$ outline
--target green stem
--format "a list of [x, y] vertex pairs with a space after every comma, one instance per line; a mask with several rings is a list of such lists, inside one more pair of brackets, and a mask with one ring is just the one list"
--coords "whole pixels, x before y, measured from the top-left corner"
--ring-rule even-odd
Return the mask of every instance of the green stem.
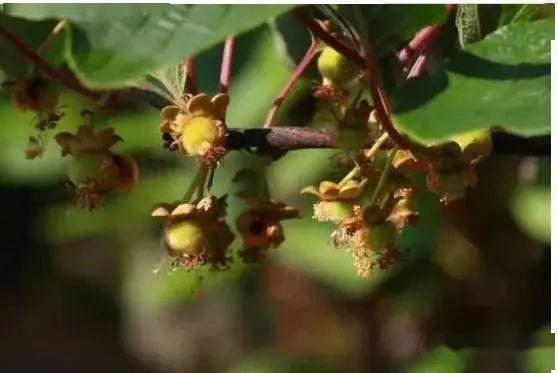
[[209, 171], [209, 167], [201, 164], [198, 170], [186, 192], [183, 198], [184, 202], [189, 202], [196, 191], [201, 188], [203, 194], [203, 192], [205, 181]]
[[[378, 138], [378, 139], [372, 146], [365, 154], [365, 159], [370, 159], [382, 146], [389, 138], [389, 134], [387, 132]], [[340, 186], [344, 185], [352, 179], [359, 176], [363, 168], [357, 165], [337, 184]]]
[[396, 151], [397, 150], [393, 149], [389, 151], [388, 156], [386, 162], [379, 179], [374, 190], [370, 200], [371, 204], [375, 202], [378, 197], [382, 187], [385, 182], [387, 178], [388, 173], [390, 169], [394, 158], [395, 158]]

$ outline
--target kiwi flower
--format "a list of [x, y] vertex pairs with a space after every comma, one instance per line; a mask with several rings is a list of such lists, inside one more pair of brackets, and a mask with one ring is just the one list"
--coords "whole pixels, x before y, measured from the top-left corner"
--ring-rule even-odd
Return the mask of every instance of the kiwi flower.
[[352, 215], [353, 211], [353, 207], [357, 198], [362, 194], [367, 181], [365, 178], [358, 181], [353, 179], [341, 185], [337, 183], [329, 181], [322, 181], [318, 188], [311, 186], [303, 188], [301, 193], [306, 194], [312, 194], [320, 198], [314, 205], [314, 218], [321, 222], [332, 221], [330, 222], [338, 223], [342, 220]]
[[184, 108], [172, 105], [161, 109], [161, 116], [164, 121], [159, 128], [167, 142], [165, 146], [172, 150], [179, 149], [182, 154], [198, 158], [203, 163], [213, 167], [226, 152], [226, 142], [227, 132], [224, 120], [227, 107], [229, 103], [229, 96], [225, 94], [218, 94], [211, 98], [205, 94], [200, 94], [188, 97]]
[[76, 133], [64, 132], [58, 133], [55, 138], [61, 148], [62, 157], [67, 155], [71, 157], [67, 169], [68, 175], [74, 187], [74, 192], [78, 205], [91, 209], [98, 207], [110, 192], [117, 190], [130, 190], [137, 184], [139, 177], [138, 167], [134, 159], [128, 156], [115, 154], [109, 150], [115, 144], [122, 139], [114, 133], [113, 128], [106, 128], [95, 135], [90, 124], [79, 126]]
[[282, 220], [297, 218], [299, 217], [299, 213], [295, 208], [271, 199], [255, 198], [246, 198], [249, 208], [239, 215], [236, 221], [237, 228], [241, 235], [243, 241], [244, 249], [241, 253], [242, 258], [247, 262], [258, 262], [264, 259], [266, 253], [269, 248], [279, 246], [284, 240], [283, 229], [281, 225]]
[[351, 253], [357, 272], [358, 276], [365, 276], [369, 275], [374, 267], [378, 264], [384, 269], [394, 262], [383, 259], [387, 253], [392, 253], [396, 249], [397, 231], [394, 225], [390, 224], [385, 218], [389, 209], [380, 210], [375, 207], [369, 207], [364, 209], [360, 206], [355, 206], [353, 215], [344, 219], [339, 223], [339, 227], [332, 235], [334, 244], [338, 247], [343, 246], [348, 248]]
[[152, 211], [152, 216], [164, 220], [164, 232], [163, 243], [168, 255], [174, 259], [174, 264], [188, 270], [194, 269], [199, 266], [208, 264], [214, 269], [226, 267], [229, 260], [226, 254], [227, 248], [235, 238], [225, 221], [226, 207], [226, 196], [219, 198], [208, 196], [194, 203], [161, 203]]
[[481, 159], [490, 154], [492, 147], [491, 132], [487, 130], [477, 130], [452, 137], [450, 142], [438, 145], [432, 145], [416, 151], [416, 157], [408, 152], [398, 151], [394, 165], [397, 170], [404, 172], [418, 172], [427, 171], [426, 185], [432, 192], [440, 194], [442, 204], [448, 204], [465, 196], [468, 188], [474, 188], [478, 180], [475, 171], [475, 166]]

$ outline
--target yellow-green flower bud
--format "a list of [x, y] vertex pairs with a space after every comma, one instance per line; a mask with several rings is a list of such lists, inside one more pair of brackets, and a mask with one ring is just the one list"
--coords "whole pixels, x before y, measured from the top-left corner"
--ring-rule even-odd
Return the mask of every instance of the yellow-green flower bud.
[[318, 69], [324, 80], [324, 85], [332, 85], [342, 87], [346, 85], [356, 78], [358, 73], [358, 69], [356, 65], [339, 53], [334, 49], [330, 47], [326, 47], [321, 53], [318, 62]]
[[170, 225], [165, 228], [164, 240], [166, 245], [169, 250], [176, 254], [181, 254], [196, 255], [201, 253], [204, 248], [205, 239], [204, 232], [199, 223], [191, 220], [185, 220]]
[[318, 221], [323, 222], [331, 221], [337, 224], [346, 218], [350, 217], [353, 213], [353, 204], [348, 202], [340, 201], [322, 201], [315, 202], [314, 207], [314, 216]]

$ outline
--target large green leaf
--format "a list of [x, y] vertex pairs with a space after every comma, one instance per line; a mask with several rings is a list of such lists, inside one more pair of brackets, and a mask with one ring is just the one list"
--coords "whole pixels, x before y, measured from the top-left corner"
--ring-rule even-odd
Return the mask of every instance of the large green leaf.
[[394, 110], [394, 120], [397, 127], [416, 141], [431, 144], [447, 141], [453, 136], [474, 130], [496, 128], [525, 136], [545, 134], [550, 132], [550, 42], [554, 34], [554, 22], [549, 19], [530, 23], [515, 23], [502, 27], [481, 41], [468, 45], [465, 50], [454, 58], [443, 68], [432, 75], [410, 80], [395, 91], [393, 96]]
[[275, 44], [282, 58], [294, 69], [303, 58], [311, 44], [311, 35], [307, 30], [305, 26], [299, 22], [290, 14], [285, 14], [270, 21], [270, 27], [272, 31]]
[[446, 15], [445, 9], [443, 4], [414, 5], [408, 4], [404, 5], [383, 4], [379, 5], [339, 5], [339, 13], [352, 24], [355, 29], [369, 34], [370, 40], [374, 41], [377, 50], [379, 54], [384, 54], [390, 52], [395, 48], [400, 47], [403, 42], [410, 38], [423, 27], [441, 22], [445, 19]]
[[293, 5], [219, 5], [119, 4], [65, 4], [32, 6], [19, 4], [7, 6], [7, 12], [36, 19], [56, 17], [68, 18], [70, 24], [67, 42], [67, 59], [69, 64], [81, 80], [91, 88], [114, 88], [132, 84], [148, 72], [173, 64], [182, 58], [196, 54], [222, 41], [228, 36], [239, 34], [255, 27], [288, 10]]
[[[18, 35], [27, 45], [34, 49], [38, 49], [47, 38], [55, 26], [55, 22], [51, 21], [42, 21], [38, 22], [14, 17], [10, 17], [0, 13], [0, 25], [13, 33]], [[4, 38], [0, 36], [0, 69], [4, 72], [7, 77], [24, 76], [32, 70], [32, 64], [27, 60]], [[54, 65], [58, 65], [62, 61], [63, 51], [63, 35], [53, 38], [48, 47], [43, 49], [42, 56]]]

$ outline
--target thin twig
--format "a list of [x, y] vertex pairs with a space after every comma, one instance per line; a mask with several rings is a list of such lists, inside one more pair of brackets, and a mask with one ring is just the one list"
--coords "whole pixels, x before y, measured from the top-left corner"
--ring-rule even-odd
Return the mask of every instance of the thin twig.
[[429, 50], [425, 50], [418, 56], [415, 62], [410, 70], [409, 74], [407, 75], [407, 79], [415, 78], [423, 74], [426, 70], [427, 69], [429, 60], [430, 52]]
[[189, 202], [196, 191], [201, 189], [203, 193], [206, 178], [210, 168], [204, 165], [200, 165], [195, 175], [183, 197], [183, 202]]
[[397, 53], [397, 57], [399, 61], [403, 64], [408, 62], [413, 56], [420, 53], [433, 42], [439, 33], [439, 32], [443, 24], [437, 24], [435, 25], [427, 26], [415, 34], [415, 35], [408, 44], [407, 46]]
[[[374, 155], [385, 143], [389, 138], [389, 134], [385, 133], [378, 138], [370, 148], [369, 150], [365, 152], [365, 159], [369, 159], [374, 156]], [[352, 179], [359, 176], [362, 170], [360, 166], [357, 165], [348, 173], [346, 175], [338, 184], [340, 186], [344, 185]]]
[[197, 85], [196, 74], [196, 60], [194, 56], [185, 60], [184, 67], [184, 71], [186, 78], [186, 87], [184, 87], [185, 90], [193, 95], [197, 95], [199, 93]]
[[374, 104], [376, 115], [383, 129], [388, 133], [391, 138], [401, 149], [409, 149], [409, 141], [398, 132], [395, 128], [390, 116], [390, 110], [388, 101], [381, 82], [379, 69], [375, 54], [371, 43], [367, 41], [365, 50], [366, 52], [366, 60], [369, 67], [365, 70], [368, 76], [369, 88]]
[[294, 11], [299, 20], [305, 24], [315, 36], [323, 41], [331, 47], [363, 69], [366, 68], [366, 60], [355, 50], [338, 40], [327, 31], [315, 20], [309, 16], [301, 9], [297, 7]]
[[84, 87], [81, 84], [73, 75], [66, 74], [54, 67], [33, 50], [20, 38], [2, 26], [0, 26], [0, 34], [15, 48], [16, 48], [21, 55], [32, 62], [36, 67], [54, 81], [89, 98], [95, 99], [99, 98], [99, 94], [95, 93]]
[[385, 165], [380, 175], [380, 177], [370, 198], [370, 203], [373, 204], [376, 200], [378, 197], [382, 187], [384, 184], [386, 180], [394, 158], [396, 153], [395, 149], [393, 149], [389, 151], [386, 161]]
[[281, 106], [288, 95], [292, 90], [299, 79], [311, 65], [312, 61], [318, 52], [320, 43], [318, 39], [313, 38], [311, 45], [305, 55], [291, 76], [287, 83], [280, 92], [269, 111], [265, 121], [264, 128], [270, 127], [274, 125], [274, 120]]
[[235, 43], [235, 37], [229, 37], [225, 42], [224, 46], [222, 62], [221, 66], [220, 83], [220, 93], [228, 93], [231, 79], [232, 67], [232, 62], [234, 53]]
[[65, 20], [60, 20], [55, 26], [52, 31], [39, 47], [38, 46], [37, 53], [39, 54], [43, 53], [50, 45], [56, 36], [60, 34], [64, 28], [65, 26]]

